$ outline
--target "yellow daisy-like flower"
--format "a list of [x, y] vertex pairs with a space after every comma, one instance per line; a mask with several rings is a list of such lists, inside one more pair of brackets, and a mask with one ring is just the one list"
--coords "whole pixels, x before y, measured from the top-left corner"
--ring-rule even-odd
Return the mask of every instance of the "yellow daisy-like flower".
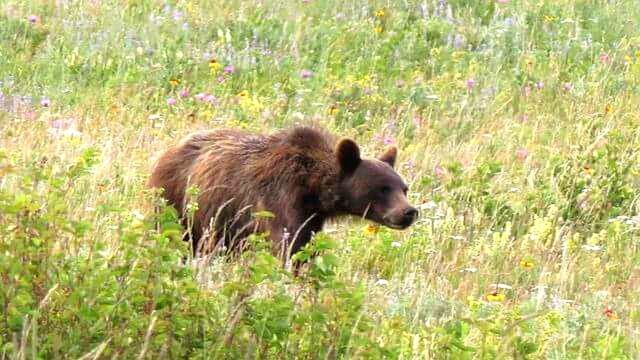
[[383, 32], [384, 31], [382, 27], [381, 26], [377, 26], [374, 28], [374, 32], [379, 34]]
[[171, 79], [170, 78], [169, 83], [174, 87], [180, 84], [180, 80], [173, 78], [175, 79]]
[[222, 65], [215, 59], [211, 59], [209, 62], [209, 68], [210, 68], [212, 72], [214, 72], [220, 69]]
[[339, 109], [336, 105], [332, 105], [329, 109], [329, 113], [330, 115], [334, 115], [338, 113]]
[[364, 232], [367, 235], [372, 235], [376, 234], [379, 230], [379, 227], [375, 225], [371, 224], [370, 224], [365, 227]]
[[611, 104], [606, 104], [604, 112], [606, 113], [604, 114], [608, 114], [612, 112], [613, 108]]
[[535, 264], [532, 260], [524, 259], [520, 261], [520, 267], [524, 269], [528, 270], [532, 269], [535, 265]]
[[380, 18], [384, 17], [386, 14], [384, 10], [385, 9], [380, 9], [376, 11], [375, 10], [375, 14], [374, 12], [375, 17]]
[[244, 90], [242, 91], [236, 95], [242, 98], [247, 98], [249, 95], [248, 91]]
[[506, 298], [504, 294], [502, 293], [496, 292], [491, 293], [486, 295], [486, 300], [490, 301], [491, 302], [503, 302], [505, 299]]

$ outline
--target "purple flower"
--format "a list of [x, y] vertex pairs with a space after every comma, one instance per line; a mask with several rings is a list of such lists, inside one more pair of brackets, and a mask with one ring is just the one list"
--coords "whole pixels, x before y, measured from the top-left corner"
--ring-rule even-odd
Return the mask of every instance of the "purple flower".
[[218, 99], [213, 95], [209, 94], [204, 97], [203, 101], [208, 103], [212, 105], [217, 105], [218, 101]]
[[516, 152], [516, 157], [521, 161], [522, 161], [526, 160], [529, 155], [529, 153], [527, 149], [523, 148], [519, 148]]
[[536, 84], [536, 88], [539, 90], [543, 89], [544, 87], [544, 83], [542, 81], [538, 81]]
[[39, 21], [39, 17], [36, 15], [29, 15], [27, 19], [28, 19], [29, 23], [34, 24], [35, 24]]
[[571, 91], [573, 87], [571, 83], [567, 82], [566, 81], [563, 85], [563, 89], [566, 91]]
[[445, 176], [446, 175], [446, 171], [445, 170], [442, 166], [438, 165], [437, 164], [434, 168], [434, 173], [436, 177], [441, 178]]
[[175, 22], [176, 20], [176, 22], [181, 20], [183, 16], [183, 13], [177, 10], [176, 10], [172, 12], [172, 17]]
[[225, 74], [233, 74], [235, 71], [235, 66], [233, 65], [226, 65], [223, 70]]
[[599, 55], [599, 59], [601, 63], [605, 64], [609, 64], [611, 60], [610, 59], [609, 55], [606, 53], [602, 53]]
[[208, 94], [203, 93], [199, 93], [195, 95], [194, 98], [199, 101], [204, 101], [204, 100], [207, 95]]
[[313, 76], [313, 72], [310, 70], [304, 69], [300, 71], [300, 77], [304, 79], [307, 79], [312, 77]]
[[40, 103], [42, 107], [49, 107], [51, 104], [50, 100], [48, 98], [44, 97], [42, 98]]
[[182, 98], [187, 98], [189, 95], [189, 90], [186, 88], [182, 89], [179, 93], [179, 96]]
[[472, 90], [476, 83], [475, 79], [471, 78], [466, 81], [466, 86], [469, 91]]
[[174, 98], [171, 97], [167, 99], [167, 105], [172, 106], [176, 104], [177, 102], [178, 101]]

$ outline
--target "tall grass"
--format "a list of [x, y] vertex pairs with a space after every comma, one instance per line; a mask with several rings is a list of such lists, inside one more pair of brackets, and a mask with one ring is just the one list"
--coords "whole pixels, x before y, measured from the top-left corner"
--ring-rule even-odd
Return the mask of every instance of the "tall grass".
[[[638, 84], [640, 77], [640, 9], [635, 1], [467, 1], [377, 2], [304, 1], [284, 3], [265, 1], [4, 1], [0, 5], [0, 359], [45, 358], [576, 358], [637, 358], [640, 354], [640, 258]], [[339, 134], [356, 138], [370, 157], [392, 142], [401, 147], [399, 170], [410, 184], [410, 199], [421, 208], [421, 221], [406, 232], [373, 227], [354, 218], [329, 225], [307, 250], [321, 253], [300, 277], [293, 277], [267, 250], [263, 239], [256, 235], [254, 249], [237, 259], [212, 258], [181, 262], [188, 253], [175, 212], [168, 208], [157, 214], [152, 211], [158, 200], [144, 186], [156, 155], [179, 138], [196, 129], [226, 127], [265, 131], [313, 121]]]

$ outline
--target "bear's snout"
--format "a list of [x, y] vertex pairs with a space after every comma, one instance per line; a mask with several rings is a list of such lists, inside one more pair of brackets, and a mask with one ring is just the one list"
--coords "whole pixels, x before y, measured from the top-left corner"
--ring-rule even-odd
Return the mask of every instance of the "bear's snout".
[[417, 209], [411, 206], [407, 206], [407, 207], [399, 209], [390, 213], [384, 217], [385, 225], [397, 229], [404, 229], [410, 226], [417, 220], [419, 213]]

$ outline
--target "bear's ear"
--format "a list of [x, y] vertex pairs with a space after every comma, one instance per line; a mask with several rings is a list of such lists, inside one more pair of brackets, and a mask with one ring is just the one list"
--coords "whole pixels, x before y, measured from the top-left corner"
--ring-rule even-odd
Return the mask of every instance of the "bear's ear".
[[346, 174], [353, 172], [361, 162], [359, 146], [351, 139], [342, 139], [338, 144], [336, 148], [336, 154], [339, 165], [342, 172]]
[[388, 164], [393, 168], [395, 164], [397, 155], [397, 149], [395, 146], [387, 149], [385, 153], [381, 155], [378, 159]]

